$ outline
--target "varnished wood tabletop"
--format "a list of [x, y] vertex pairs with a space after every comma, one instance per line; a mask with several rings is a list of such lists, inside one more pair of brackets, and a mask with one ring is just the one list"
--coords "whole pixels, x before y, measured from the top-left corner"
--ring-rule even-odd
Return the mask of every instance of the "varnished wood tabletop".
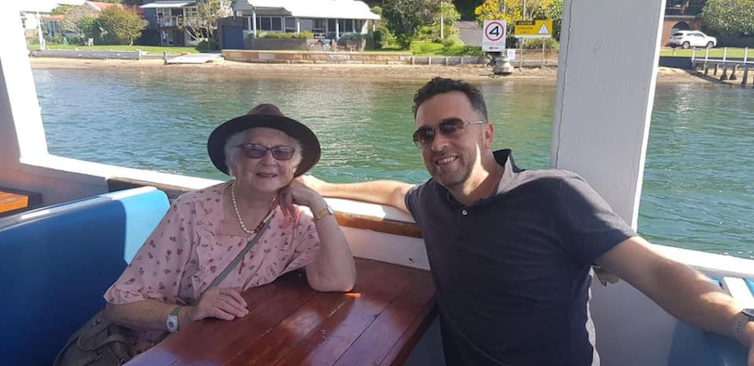
[[4, 190], [0, 190], [0, 214], [5, 213], [9, 213], [14, 211], [18, 211], [29, 207], [30, 203], [28, 195], [21, 194], [3, 191]]
[[435, 316], [434, 289], [429, 272], [421, 270], [364, 259], [356, 259], [358, 277], [356, 287], [352, 293], [322, 293], [310, 289], [302, 272], [294, 272], [281, 277], [271, 284], [246, 291], [243, 295], [249, 306], [250, 314], [234, 321], [204, 320], [190, 325], [131, 361], [127, 365], [312, 365], [316, 366], [339, 365], [401, 365]]

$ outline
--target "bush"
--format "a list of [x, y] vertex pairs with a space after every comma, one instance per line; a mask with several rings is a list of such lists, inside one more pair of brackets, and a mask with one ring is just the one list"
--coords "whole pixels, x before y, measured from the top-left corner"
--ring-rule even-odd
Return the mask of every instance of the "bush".
[[203, 39], [205, 40], [200, 41], [195, 48], [199, 51], [202, 51], [215, 50], [219, 49], [219, 45], [217, 41], [213, 40], [209, 40]]
[[393, 32], [383, 25], [379, 25], [373, 33], [373, 37], [375, 44], [375, 48], [383, 49], [398, 48], [398, 42]]
[[440, 44], [429, 42], [413, 42], [410, 47], [411, 50], [414, 55], [439, 55], [443, 54], [444, 48], [442, 44]]
[[[311, 32], [307, 31], [303, 31], [299, 33], [275, 32], [260, 32], [258, 38], [284, 39], [313, 39], [315, 35]], [[253, 34], [249, 32], [249, 37], [253, 39]]]
[[523, 49], [542, 49], [543, 42], [545, 44], [545, 48], [549, 50], [559, 50], [559, 43], [555, 39], [551, 38], [534, 38], [532, 39], [524, 39], [523, 45]]
[[487, 54], [481, 50], [483, 49], [479, 46], [463, 45], [453, 46], [445, 49], [444, 54], [448, 56], [483, 56]]
[[457, 46], [464, 46], [464, 42], [456, 35], [448, 37], [447, 37], [440, 42], [446, 49]]

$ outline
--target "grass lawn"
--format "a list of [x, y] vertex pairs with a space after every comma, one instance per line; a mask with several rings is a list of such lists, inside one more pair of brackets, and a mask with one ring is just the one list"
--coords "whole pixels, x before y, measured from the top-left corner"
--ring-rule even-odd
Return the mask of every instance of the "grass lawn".
[[[692, 57], [692, 49], [684, 50], [680, 48], [676, 48], [674, 56], [672, 49], [665, 49], [661, 50], [661, 56]], [[744, 58], [745, 48], [728, 48], [727, 57], [732, 58]], [[724, 53], [724, 48], [714, 48], [709, 50], [709, 58], [722, 58]], [[703, 48], [701, 49], [697, 49], [695, 58], [704, 58], [707, 50]], [[754, 59], [754, 49], [748, 51], [749, 59]]]
[[[71, 50], [75, 49], [82, 50], [101, 50], [108, 51], [106, 50], [123, 51], [135, 51], [141, 49], [141, 50], [150, 54], [161, 54], [166, 51], [169, 54], [192, 53], [199, 53], [199, 51], [193, 47], [171, 47], [149, 46], [136, 45], [132, 46], [122, 45], [103, 45], [87, 46], [68, 44], [47, 44], [47, 49], [58, 50]], [[28, 45], [29, 50], [39, 50], [39, 44]]]

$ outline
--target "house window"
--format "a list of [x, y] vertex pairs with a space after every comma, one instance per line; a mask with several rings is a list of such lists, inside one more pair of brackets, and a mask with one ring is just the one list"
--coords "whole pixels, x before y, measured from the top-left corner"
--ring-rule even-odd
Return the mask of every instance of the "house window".
[[316, 34], [320, 34], [325, 33], [326, 24], [326, 20], [322, 19], [314, 19], [313, 21], [312, 32]]
[[257, 17], [257, 26], [258, 30], [267, 31], [283, 31], [282, 24], [282, 17]]
[[297, 30], [296, 18], [286, 17], [285, 20], [285, 31], [288, 32], [296, 32]]
[[359, 33], [361, 33], [363, 28], [364, 22], [365, 21], [360, 19], [358, 20], [354, 20], [354, 32]]

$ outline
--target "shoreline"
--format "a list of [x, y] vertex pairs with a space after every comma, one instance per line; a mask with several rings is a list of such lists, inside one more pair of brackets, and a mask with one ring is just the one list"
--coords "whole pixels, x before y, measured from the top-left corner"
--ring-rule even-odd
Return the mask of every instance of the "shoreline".
[[[306, 77], [317, 78], [328, 77], [368, 79], [413, 80], [427, 80], [437, 76], [475, 81], [494, 80], [527, 80], [556, 83], [557, 71], [556, 67], [516, 69], [513, 75], [505, 76], [493, 75], [490, 67], [479, 65], [446, 66], [351, 64], [280, 64], [252, 63], [229, 61], [219, 61], [202, 64], [178, 64], [164, 65], [162, 59], [132, 60], [109, 60], [50, 58], [30, 58], [32, 69], [70, 69], [115, 70], [122, 72], [140, 72], [222, 74], [243, 77]], [[715, 83], [714, 80], [698, 76], [687, 70], [659, 67], [657, 83]]]

